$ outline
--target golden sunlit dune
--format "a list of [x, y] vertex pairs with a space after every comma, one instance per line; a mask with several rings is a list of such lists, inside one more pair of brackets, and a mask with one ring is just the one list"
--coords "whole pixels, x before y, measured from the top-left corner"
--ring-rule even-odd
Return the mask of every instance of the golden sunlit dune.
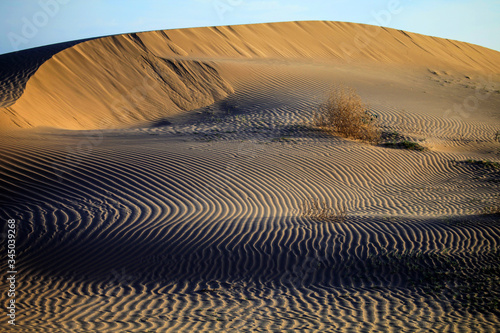
[[[18, 68], [1, 71], [3, 93], [1, 99], [0, 195], [2, 220], [16, 216], [19, 286], [17, 332], [247, 332], [254, 331], [387, 332], [494, 332], [500, 330], [499, 311], [500, 232], [498, 213], [500, 186], [500, 53], [476, 45], [373, 26], [335, 22], [292, 22], [158, 31], [113, 36], [0, 56], [0, 64], [17, 63]], [[313, 113], [340, 84], [356, 89], [386, 140], [381, 144], [369, 144], [320, 131], [312, 125]], [[320, 220], [304, 210], [306, 202], [319, 202], [333, 209], [345, 209], [346, 219]], [[399, 149], [405, 145], [417, 144], [423, 150]], [[7, 260], [1, 260], [0, 267], [5, 273]], [[11, 329], [3, 320], [0, 328]]]
[[[368, 64], [373, 67], [384, 66], [403, 66], [405, 70], [416, 72], [455, 70], [469, 75], [478, 74], [493, 74], [497, 76], [500, 71], [500, 54], [495, 51], [471, 44], [367, 25], [333, 22], [291, 22], [265, 24], [159, 31], [120, 35], [90, 40], [68, 48], [56, 54], [39, 68], [30, 79], [24, 94], [15, 104], [1, 111], [1, 126], [26, 128], [44, 126], [71, 129], [90, 129], [130, 125], [143, 121], [156, 120], [186, 111], [209, 105], [233, 92], [232, 87], [220, 73], [221, 67], [227, 67], [224, 60], [231, 59], [251, 60], [312, 61], [339, 65]], [[18, 57], [18, 52], [3, 57]], [[37, 52], [31, 51], [33, 58], [38, 57]], [[242, 68], [253, 62], [241, 63]], [[24, 51], [24, 55], [29, 55], [30, 51]]]

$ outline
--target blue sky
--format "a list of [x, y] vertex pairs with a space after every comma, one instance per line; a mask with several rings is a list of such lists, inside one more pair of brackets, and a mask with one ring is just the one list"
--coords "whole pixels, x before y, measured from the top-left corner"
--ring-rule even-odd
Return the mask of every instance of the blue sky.
[[378, 1], [362, 0], [358, 1], [338, 0], [156, 0], [0, 0], [0, 54], [43, 45], [91, 37], [130, 32], [189, 27], [256, 23], [301, 20], [327, 20], [374, 24], [430, 35], [474, 43], [500, 51], [500, 0], [390, 0]]

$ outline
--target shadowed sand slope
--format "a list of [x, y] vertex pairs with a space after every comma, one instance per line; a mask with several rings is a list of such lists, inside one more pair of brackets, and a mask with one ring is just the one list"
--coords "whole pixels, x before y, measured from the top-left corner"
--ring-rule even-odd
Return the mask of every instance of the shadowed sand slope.
[[[385, 65], [403, 65], [407, 68], [429, 69], [433, 71], [451, 69], [473, 73], [487, 73], [497, 77], [500, 72], [500, 53], [475, 45], [373, 26], [346, 23], [313, 21], [202, 28], [148, 32], [113, 36], [89, 41], [59, 52], [44, 64], [29, 81], [25, 93], [14, 105], [0, 110], [1, 127], [26, 128], [44, 126], [72, 129], [88, 129], [125, 126], [158, 119], [211, 104], [233, 92], [232, 86], [218, 73], [224, 59], [268, 59], [322, 61], [341, 64], [363, 63]], [[11, 103], [20, 95], [18, 91], [8, 98]], [[23, 79], [13, 77], [14, 81]]]

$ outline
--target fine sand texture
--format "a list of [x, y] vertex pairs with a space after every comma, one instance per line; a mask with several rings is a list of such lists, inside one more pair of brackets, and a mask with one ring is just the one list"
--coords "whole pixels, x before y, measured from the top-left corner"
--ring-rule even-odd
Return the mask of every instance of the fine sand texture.
[[[385, 28], [350, 23], [314, 21], [170, 30], [118, 35], [1, 55], [0, 162], [1, 273], [8, 272], [6, 220], [16, 218], [16, 327], [9, 325], [3, 311], [0, 330], [10, 332], [496, 332], [500, 331], [500, 52], [475, 45]], [[339, 85], [355, 87], [388, 142], [405, 140], [419, 144], [424, 150], [399, 149], [347, 139], [318, 130], [312, 123], [313, 113]], [[345, 209], [345, 218], [335, 221], [314, 219], [304, 211], [305, 202], [319, 201], [338, 211]], [[1, 304], [8, 303], [8, 286], [2, 278]]]

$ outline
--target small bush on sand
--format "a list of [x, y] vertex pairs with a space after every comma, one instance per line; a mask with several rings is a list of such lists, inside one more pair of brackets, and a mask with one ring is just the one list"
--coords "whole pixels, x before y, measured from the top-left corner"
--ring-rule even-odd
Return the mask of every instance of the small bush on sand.
[[374, 125], [374, 116], [369, 113], [366, 106], [361, 100], [360, 96], [356, 93], [354, 89], [341, 86], [339, 90], [334, 92], [325, 103], [321, 105], [315, 114], [313, 121], [315, 125], [324, 130], [334, 132], [344, 137], [356, 139], [368, 142], [377, 143], [380, 139], [380, 133]]
[[407, 140], [402, 140], [404, 141], [396, 142], [387, 142], [382, 144], [382, 146], [383, 146], [396, 149], [403, 149], [420, 151], [424, 151], [427, 149], [416, 142], [412, 142]]
[[324, 222], [340, 223], [344, 222], [347, 216], [345, 205], [343, 208], [335, 208], [330, 205], [325, 201], [320, 201], [319, 199], [311, 197], [303, 200], [302, 207], [302, 213], [303, 217], [312, 219], [317, 221]]

